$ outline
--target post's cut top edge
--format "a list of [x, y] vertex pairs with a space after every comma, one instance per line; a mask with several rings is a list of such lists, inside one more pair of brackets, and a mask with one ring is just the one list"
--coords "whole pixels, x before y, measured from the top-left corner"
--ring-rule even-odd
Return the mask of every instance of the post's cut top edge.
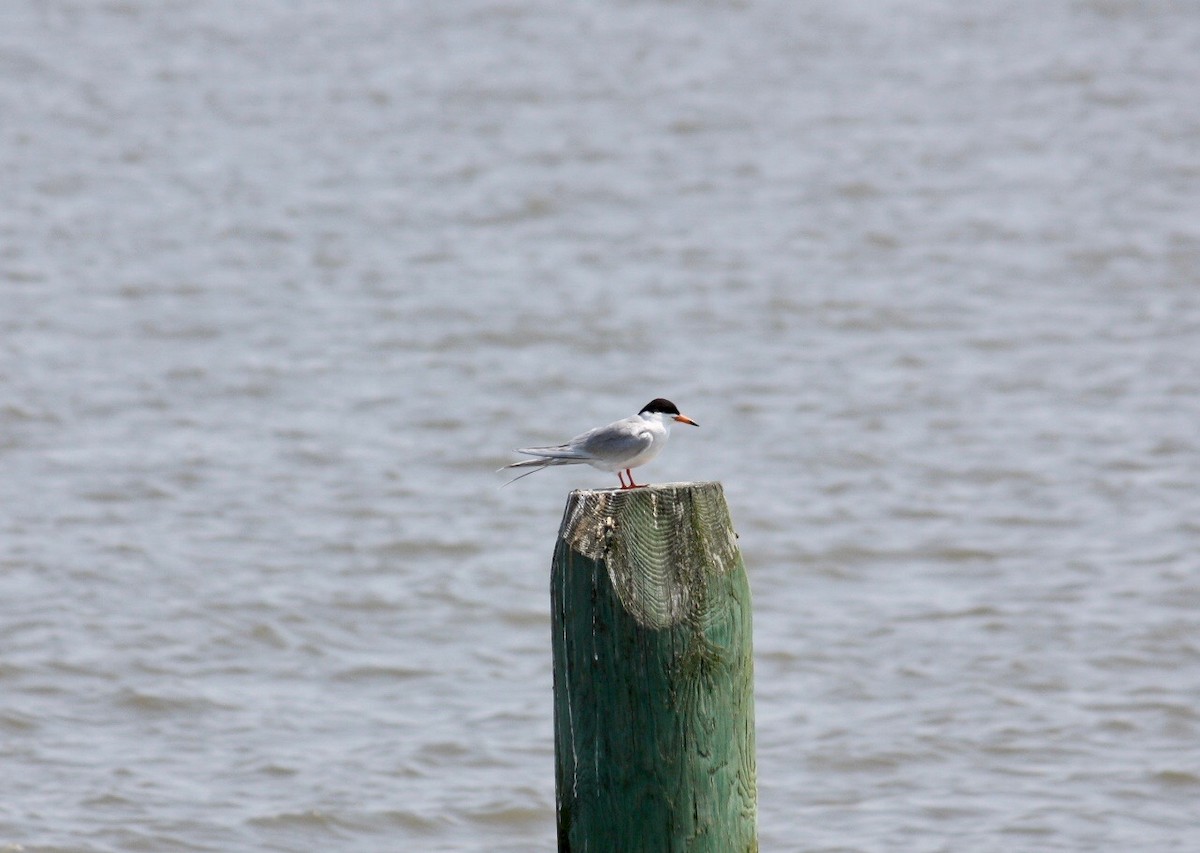
[[616, 487], [599, 489], [574, 489], [569, 494], [570, 498], [594, 495], [651, 493], [663, 491], [670, 491], [675, 492], [682, 489], [693, 490], [705, 490], [714, 488], [723, 492], [723, 484], [719, 481], [685, 481], [680, 482], [649, 484], [631, 489], [624, 489]]
[[725, 575], [741, 566], [739, 550], [721, 483], [717, 482], [663, 484], [633, 489], [577, 490], [570, 492], [560, 529], [560, 540], [574, 553], [606, 565], [611, 584], [626, 610], [643, 626], [661, 628], [676, 624], [704, 602], [708, 579]]
[[581, 554], [596, 559], [606, 552], [613, 532], [619, 528], [625, 532], [635, 528], [655, 529], [660, 535], [682, 541], [690, 536], [691, 523], [686, 521], [687, 516], [698, 513], [704, 526], [720, 539], [736, 540], [722, 484], [714, 481], [661, 484], [631, 489], [575, 490], [568, 495], [559, 536]]

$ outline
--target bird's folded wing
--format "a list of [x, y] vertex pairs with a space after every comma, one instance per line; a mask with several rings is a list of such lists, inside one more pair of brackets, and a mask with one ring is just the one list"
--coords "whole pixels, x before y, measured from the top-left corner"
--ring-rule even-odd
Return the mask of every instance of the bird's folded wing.
[[596, 459], [615, 460], [632, 458], [644, 451], [653, 443], [653, 436], [649, 431], [619, 430], [607, 429], [584, 435], [579, 447], [589, 456]]

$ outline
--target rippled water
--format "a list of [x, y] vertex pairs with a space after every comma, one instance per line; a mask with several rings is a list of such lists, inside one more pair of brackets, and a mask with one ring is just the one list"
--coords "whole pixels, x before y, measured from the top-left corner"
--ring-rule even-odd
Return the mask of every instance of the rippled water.
[[509, 447], [562, 439], [665, 394], [704, 426], [680, 433], [646, 478], [724, 482], [754, 587], [762, 849], [825, 851], [1189, 850], [1199, 848], [1200, 744], [1200, 369], [1200, 9], [1166, 0], [1020, 3], [546, 2], [423, 4], [81, 2], [10, 3], [0, 16], [0, 850], [37, 851], [226, 850], [533, 850], [555, 843], [547, 569], [566, 491], [616, 483], [592, 469], [551, 471], [499, 490]]

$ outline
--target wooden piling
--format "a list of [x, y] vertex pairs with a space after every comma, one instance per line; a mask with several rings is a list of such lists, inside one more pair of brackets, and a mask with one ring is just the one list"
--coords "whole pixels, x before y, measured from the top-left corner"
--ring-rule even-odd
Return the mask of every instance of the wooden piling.
[[558, 850], [562, 853], [746, 853], [758, 850], [750, 593], [747, 578], [720, 483], [684, 483], [625, 490], [574, 491], [569, 496], [554, 557], [551, 583], [553, 642]]

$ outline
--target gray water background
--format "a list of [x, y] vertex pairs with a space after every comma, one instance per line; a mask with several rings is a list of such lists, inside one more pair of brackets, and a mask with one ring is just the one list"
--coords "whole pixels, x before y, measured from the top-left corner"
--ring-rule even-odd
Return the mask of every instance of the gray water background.
[[511, 447], [557, 441], [667, 395], [698, 422], [639, 474], [650, 481], [718, 480], [724, 483], [754, 590], [761, 844], [764, 851], [1155, 851], [1200, 850], [1200, 5], [1162, 0], [1049, 2], [511, 2], [399, 3], [15, 0], [0, 10], [0, 851], [531, 851], [555, 844], [547, 569], [567, 490], [616, 485], [614, 476], [586, 468], [547, 471], [500, 490]]

